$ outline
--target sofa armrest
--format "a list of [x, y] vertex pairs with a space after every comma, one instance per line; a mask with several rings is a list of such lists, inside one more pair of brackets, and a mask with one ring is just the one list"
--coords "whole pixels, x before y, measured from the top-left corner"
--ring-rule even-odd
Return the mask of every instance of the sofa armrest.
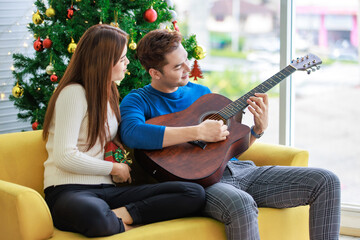
[[308, 166], [308, 159], [309, 155], [308, 151], [292, 147], [280, 145], [261, 143], [256, 142], [246, 151], [237, 158], [240, 160], [251, 160], [258, 166], [270, 165], [291, 166], [297, 166], [304, 167]]
[[16, 184], [0, 180], [0, 226], [1, 238], [10, 240], [37, 239], [47, 239], [52, 236], [54, 229], [51, 215], [46, 203], [39, 193], [34, 190], [33, 189]]

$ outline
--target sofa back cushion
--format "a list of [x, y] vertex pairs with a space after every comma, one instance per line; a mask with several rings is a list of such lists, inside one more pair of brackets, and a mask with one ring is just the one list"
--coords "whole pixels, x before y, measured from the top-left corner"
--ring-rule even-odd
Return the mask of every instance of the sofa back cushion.
[[42, 130], [35, 131], [23, 132], [4, 134], [0, 134], [0, 179], [32, 188], [44, 196], [43, 191], [43, 182], [44, 168], [43, 164], [48, 156], [45, 146], [45, 142], [42, 138]]

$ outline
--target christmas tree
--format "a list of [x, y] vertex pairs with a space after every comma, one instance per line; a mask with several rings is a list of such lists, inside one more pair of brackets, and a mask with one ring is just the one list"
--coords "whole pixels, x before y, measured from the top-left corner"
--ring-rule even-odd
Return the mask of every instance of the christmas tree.
[[[160, 28], [167, 28], [173, 31], [179, 31], [176, 20], [177, 16], [172, 0], [51, 0], [47, 3], [41, 0], [37, 0], [35, 4], [37, 11], [33, 14], [32, 21], [28, 26], [29, 31], [34, 34], [34, 57], [28, 57], [18, 53], [13, 55], [15, 69], [13, 75], [17, 81], [13, 89], [13, 96], [9, 97], [20, 111], [18, 118], [31, 121], [33, 129], [41, 129], [48, 102], [62, 76], [73, 53], [76, 49], [76, 43], [88, 28], [96, 24], [109, 24], [121, 28], [129, 34], [129, 41], [127, 57], [130, 61], [127, 74], [118, 89], [122, 98], [132, 89], [142, 87], [150, 82], [150, 77], [136, 58], [136, 44], [147, 32]], [[197, 45], [195, 35], [183, 38], [183, 44], [188, 53], [189, 59], [197, 56], [196, 49]]]

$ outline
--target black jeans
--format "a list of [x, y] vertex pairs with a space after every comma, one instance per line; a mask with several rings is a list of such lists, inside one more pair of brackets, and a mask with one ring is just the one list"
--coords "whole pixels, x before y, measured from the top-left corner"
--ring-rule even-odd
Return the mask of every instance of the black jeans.
[[151, 184], [135, 186], [116, 187], [112, 185], [79, 185], [75, 184], [63, 185], [49, 187], [45, 189], [45, 199], [48, 205], [52, 215], [55, 227], [61, 230], [68, 231], [77, 232], [89, 237], [96, 237], [112, 235], [124, 231], [124, 226], [121, 220], [110, 210], [125, 206], [133, 220], [133, 224], [144, 224], [188, 216], [201, 210], [205, 201], [205, 190], [199, 185], [194, 183], [184, 182], [165, 182], [163, 183]]

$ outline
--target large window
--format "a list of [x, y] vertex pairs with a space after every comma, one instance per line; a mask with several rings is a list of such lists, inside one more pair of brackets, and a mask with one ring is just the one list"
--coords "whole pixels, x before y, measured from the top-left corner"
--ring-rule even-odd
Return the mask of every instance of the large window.
[[[177, 8], [182, 34], [195, 33], [200, 44], [207, 48], [207, 56], [198, 63], [204, 72], [205, 78], [199, 82], [210, 87], [212, 91], [220, 93], [234, 100], [280, 70], [280, 66], [285, 67], [289, 61], [288, 56], [299, 57], [312, 53], [320, 57], [323, 62], [321, 69], [310, 74], [298, 71], [293, 74], [291, 79], [270, 91], [270, 111], [269, 128], [260, 141], [270, 143], [281, 143], [308, 150], [310, 154], [309, 165], [328, 169], [336, 173], [341, 180], [342, 196], [342, 233], [360, 236], [360, 148], [356, 145], [360, 144], [360, 108], [358, 104], [360, 97], [360, 69], [358, 52], [359, 38], [358, 12], [360, 7], [358, 0], [337, 1], [319, 0], [256, 0], [199, 0], [195, 1], [185, 0], [174, 0]], [[252, 115], [246, 112], [243, 122], [248, 125], [252, 124]]]
[[[296, 88], [295, 145], [310, 150], [310, 166], [323, 167], [333, 170], [340, 177], [342, 184], [342, 202], [347, 203], [355, 203], [360, 204], [360, 149], [358, 145], [360, 141], [360, 126], [357, 122], [360, 118], [360, 108], [358, 102], [360, 98], [360, 81], [358, 55], [358, 36], [357, 13], [358, 6], [357, 1], [345, 1], [329, 6], [328, 2], [306, 1], [296, 1], [295, 9], [297, 21], [296, 28], [297, 38], [301, 41], [307, 40], [307, 45], [305, 49], [299, 45], [295, 44], [296, 52], [310, 51], [320, 56], [323, 61], [322, 70], [308, 76], [294, 76], [294, 84]], [[315, 26], [311, 24], [312, 20], [316, 22]]]
[[[294, 6], [296, 23], [294, 27], [295, 33], [295, 53], [302, 53], [306, 51], [312, 52], [320, 56], [324, 62], [321, 70], [309, 76], [299, 75], [294, 76], [295, 96], [295, 146], [309, 150], [310, 154], [309, 166], [325, 168], [335, 172], [341, 180], [343, 210], [352, 209], [358, 211], [360, 203], [360, 150], [359, 146], [360, 140], [360, 108], [358, 103], [360, 98], [360, 69], [358, 52], [359, 40], [359, 30], [358, 21], [359, 1], [312, 1], [296, 0]], [[352, 228], [360, 228], [358, 217], [350, 224]], [[301, 45], [304, 41], [307, 45]], [[360, 234], [358, 229], [356, 234]]]

